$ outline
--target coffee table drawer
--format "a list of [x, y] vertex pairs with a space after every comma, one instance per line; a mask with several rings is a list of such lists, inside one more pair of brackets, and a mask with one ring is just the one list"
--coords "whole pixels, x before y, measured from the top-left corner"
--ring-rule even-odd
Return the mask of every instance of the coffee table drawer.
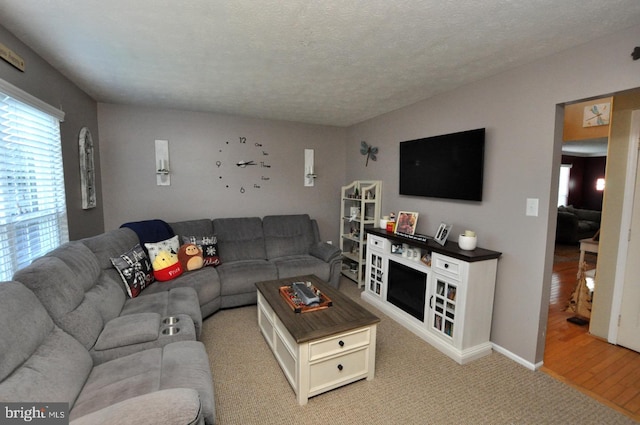
[[310, 365], [309, 388], [309, 395], [311, 396], [362, 378], [366, 377], [368, 372], [368, 348], [364, 348], [344, 355], [332, 358]]
[[309, 361], [312, 361], [320, 359], [349, 351], [356, 348], [369, 345], [370, 341], [370, 329], [366, 328], [352, 332], [345, 333], [332, 337], [309, 343]]

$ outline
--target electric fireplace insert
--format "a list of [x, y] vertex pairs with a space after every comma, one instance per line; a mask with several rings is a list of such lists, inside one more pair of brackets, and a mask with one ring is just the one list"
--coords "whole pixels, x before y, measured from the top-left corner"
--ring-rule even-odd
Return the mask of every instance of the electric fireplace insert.
[[427, 273], [409, 267], [395, 261], [389, 260], [388, 265], [387, 296], [387, 301], [419, 320], [424, 322], [427, 277]]

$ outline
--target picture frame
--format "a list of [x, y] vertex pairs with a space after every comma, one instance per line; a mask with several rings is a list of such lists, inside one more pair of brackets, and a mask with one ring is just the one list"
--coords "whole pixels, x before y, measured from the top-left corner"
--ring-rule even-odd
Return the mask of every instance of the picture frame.
[[435, 241], [441, 245], [444, 246], [453, 225], [442, 222], [441, 222], [435, 236], [434, 237], [434, 241]]
[[400, 211], [397, 216], [395, 229], [394, 233], [401, 234], [414, 235], [416, 229], [418, 218], [419, 212], [414, 212]]

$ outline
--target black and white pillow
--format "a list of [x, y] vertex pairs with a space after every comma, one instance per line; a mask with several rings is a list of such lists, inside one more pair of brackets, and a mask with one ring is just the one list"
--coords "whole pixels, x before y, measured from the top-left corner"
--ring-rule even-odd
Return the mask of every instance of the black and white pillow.
[[154, 280], [153, 271], [150, 260], [140, 245], [138, 244], [127, 252], [115, 258], [111, 258], [111, 262], [123, 281], [130, 297], [134, 298], [138, 296], [144, 288], [151, 284]]
[[214, 236], [182, 236], [182, 240], [183, 244], [188, 244], [186, 243], [194, 244], [202, 250], [203, 256], [203, 266], [213, 266], [215, 267], [221, 264], [219, 256], [219, 251], [217, 241], [217, 236], [213, 235]]

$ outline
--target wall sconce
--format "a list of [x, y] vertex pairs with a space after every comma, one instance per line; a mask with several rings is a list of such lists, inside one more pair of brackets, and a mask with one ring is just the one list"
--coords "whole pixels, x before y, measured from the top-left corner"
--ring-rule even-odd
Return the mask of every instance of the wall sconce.
[[169, 157], [168, 140], [155, 140], [155, 158], [157, 182], [157, 186], [170, 186], [170, 176]]
[[314, 186], [314, 183], [317, 176], [314, 171], [314, 149], [305, 149], [304, 152], [304, 187], [310, 187]]
[[605, 187], [605, 179], [603, 178], [598, 178], [596, 181], [596, 190], [599, 191], [603, 191]]

